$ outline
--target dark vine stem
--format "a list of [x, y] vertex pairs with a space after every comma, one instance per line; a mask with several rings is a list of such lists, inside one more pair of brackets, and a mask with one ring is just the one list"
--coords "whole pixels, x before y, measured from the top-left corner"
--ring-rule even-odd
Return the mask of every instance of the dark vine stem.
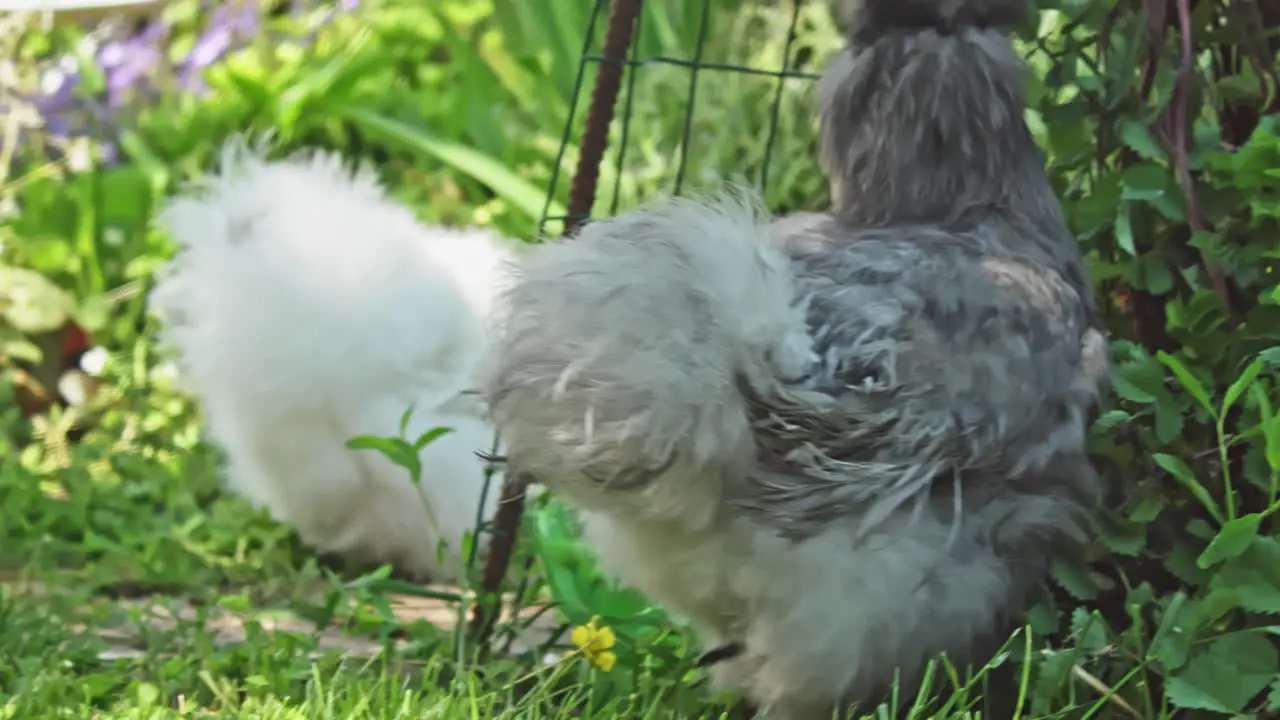
[[[1168, 116], [1171, 136], [1170, 148], [1178, 181], [1184, 195], [1188, 226], [1194, 234], [1205, 230], [1205, 224], [1202, 216], [1191, 170], [1188, 150], [1189, 102], [1192, 73], [1193, 43], [1190, 4], [1190, 0], [1175, 0], [1180, 44], [1180, 58], [1172, 105]], [[1226, 279], [1221, 270], [1212, 263], [1203, 249], [1199, 254], [1214, 290], [1226, 311], [1239, 321], [1238, 314], [1233, 306]]]

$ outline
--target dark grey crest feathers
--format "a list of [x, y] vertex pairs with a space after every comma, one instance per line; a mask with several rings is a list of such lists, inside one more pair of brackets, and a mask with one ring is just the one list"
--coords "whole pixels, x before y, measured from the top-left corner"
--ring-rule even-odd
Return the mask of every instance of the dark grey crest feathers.
[[578, 240], [537, 248], [517, 272], [486, 390], [510, 459], [590, 514], [589, 535], [608, 567], [693, 622], [710, 648], [738, 643], [742, 653], [717, 667], [721, 682], [746, 691], [770, 718], [809, 720], [883, 690], [898, 669], [909, 687], [927, 657], [945, 651], [954, 662], [976, 659], [1042, 578], [1050, 555], [1083, 538], [1100, 487], [1084, 447], [1086, 425], [1108, 387], [1108, 354], [1083, 259], [1045, 175], [1044, 158], [1023, 121], [1023, 70], [1008, 33], [1028, 12], [1018, 0], [862, 0], [846, 4], [850, 45], [833, 61], [820, 86], [821, 163], [832, 185], [832, 209], [769, 221], [748, 203], [669, 200], [589, 226]]

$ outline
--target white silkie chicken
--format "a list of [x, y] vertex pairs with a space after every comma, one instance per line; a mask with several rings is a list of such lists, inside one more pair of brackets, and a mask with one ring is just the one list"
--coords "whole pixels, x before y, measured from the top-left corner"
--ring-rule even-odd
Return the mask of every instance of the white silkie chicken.
[[[157, 222], [175, 241], [179, 251], [148, 298], [162, 323], [162, 340], [176, 351], [180, 384], [197, 400], [207, 416], [208, 439], [225, 451], [230, 488], [293, 528], [313, 548], [365, 563], [388, 563], [412, 577], [455, 580], [462, 569], [461, 540], [479, 516], [491, 516], [500, 489], [497, 475], [481, 509], [485, 464], [476, 454], [491, 450], [493, 433], [476, 392], [477, 370], [488, 346], [487, 321], [514, 243], [480, 229], [456, 230], [423, 226], [409, 210], [388, 199], [372, 172], [347, 170], [339, 156], [317, 152], [272, 162], [239, 141], [224, 149], [219, 173], [168, 202]], [[411, 404], [414, 409], [406, 434], [410, 441], [438, 426], [452, 430], [423, 449], [420, 493], [406, 471], [376, 451], [346, 449], [345, 442], [358, 435], [398, 435], [401, 416]]]

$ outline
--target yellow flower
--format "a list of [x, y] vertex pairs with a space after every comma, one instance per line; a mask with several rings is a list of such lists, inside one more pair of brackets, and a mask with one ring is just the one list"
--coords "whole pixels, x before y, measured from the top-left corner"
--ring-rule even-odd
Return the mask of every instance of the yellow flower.
[[578, 648], [580, 653], [591, 663], [605, 672], [611, 671], [616, 663], [616, 655], [609, 650], [616, 645], [616, 636], [612, 629], [607, 626], [601, 627], [599, 616], [594, 616], [587, 625], [579, 626], [574, 629], [571, 634], [571, 640]]

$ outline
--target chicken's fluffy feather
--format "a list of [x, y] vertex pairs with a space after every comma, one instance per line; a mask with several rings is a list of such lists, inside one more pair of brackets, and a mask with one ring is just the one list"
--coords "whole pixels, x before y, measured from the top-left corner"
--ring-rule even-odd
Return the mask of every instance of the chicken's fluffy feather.
[[[933, 285], [913, 242], [885, 243], [882, 232], [852, 232], [822, 215], [783, 219], [772, 226], [756, 204], [736, 195], [713, 200], [668, 200], [587, 226], [575, 240], [535, 248], [522, 260], [508, 296], [486, 388], [511, 468], [529, 472], [582, 509], [587, 536], [609, 570], [692, 622], [707, 646], [740, 641], [746, 652], [714, 670], [726, 686], [746, 690], [772, 718], [824, 718], [836, 704], [883, 690], [897, 667], [909, 683], [928, 656], [941, 651], [965, 660], [997, 640], [1009, 613], [1016, 612], [1037, 575], [1019, 569], [1040, 566], [1054, 540], [1079, 533], [1078, 511], [1090, 498], [1092, 470], [1078, 451], [1080, 417], [1036, 418], [1037, 402], [1091, 403], [1085, 356], [1101, 351], [1071, 312], [1073, 290], [1030, 267], [984, 261], [960, 240], [935, 237], [951, 286]], [[1036, 322], [1041, 314], [1058, 318], [1014, 353], [960, 347], [1011, 322]], [[985, 455], [969, 446], [1004, 441], [1009, 455]], [[1041, 449], [1041, 458], [1018, 453], [1020, 443]], [[1064, 303], [1065, 311], [1044, 306], [1043, 293]], [[1001, 410], [1018, 414], [1016, 425], [1000, 422]], [[967, 306], [959, 292], [990, 300]]]
[[[159, 216], [159, 226], [173, 238], [179, 251], [148, 299], [162, 323], [162, 341], [176, 352], [181, 385], [198, 400], [206, 415], [209, 439], [225, 451], [230, 488], [293, 527], [309, 545], [365, 562], [387, 562], [412, 575], [445, 579], [458, 575], [462, 533], [475, 527], [484, 481], [484, 464], [475, 454], [492, 449], [493, 435], [476, 392], [477, 368], [488, 347], [488, 319], [510, 255], [511, 245], [485, 231], [426, 228], [406, 209], [388, 198], [371, 172], [347, 170], [339, 156], [316, 152], [273, 162], [239, 141], [226, 147], [219, 174], [173, 199]], [[346, 449], [345, 442], [357, 435], [398, 435], [401, 416], [410, 405], [415, 408], [407, 431], [410, 440], [435, 427], [452, 428], [424, 450], [421, 492], [415, 489], [406, 471], [375, 451]], [[490, 514], [499, 491], [494, 487], [482, 512]], [[438, 563], [437, 546], [442, 540], [449, 548]]]

